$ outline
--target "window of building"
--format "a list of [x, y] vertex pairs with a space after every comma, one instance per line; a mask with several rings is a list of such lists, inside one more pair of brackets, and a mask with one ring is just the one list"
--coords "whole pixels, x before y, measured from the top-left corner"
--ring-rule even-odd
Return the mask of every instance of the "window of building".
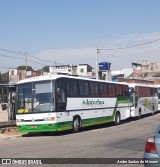
[[80, 73], [84, 73], [84, 69], [80, 69]]

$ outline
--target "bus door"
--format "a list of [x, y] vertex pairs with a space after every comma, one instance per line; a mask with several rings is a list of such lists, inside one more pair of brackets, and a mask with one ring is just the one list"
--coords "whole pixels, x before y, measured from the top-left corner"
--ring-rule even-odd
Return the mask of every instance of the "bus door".
[[57, 101], [56, 99], [57, 104], [56, 102], [57, 110], [59, 112], [67, 111], [66, 110], [66, 100], [67, 102], [66, 97], [65, 84], [65, 80], [63, 79], [59, 79], [57, 80], [56, 89], [56, 97]]
[[135, 99], [135, 95], [134, 88], [130, 87], [129, 90], [130, 103], [130, 107], [133, 107], [135, 102], [134, 97]]

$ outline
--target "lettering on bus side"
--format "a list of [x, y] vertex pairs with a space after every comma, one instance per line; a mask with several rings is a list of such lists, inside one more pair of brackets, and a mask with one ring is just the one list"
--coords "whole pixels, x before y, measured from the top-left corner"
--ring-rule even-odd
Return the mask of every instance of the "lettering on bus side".
[[104, 100], [98, 100], [100, 99], [96, 100], [83, 99], [82, 105], [85, 106], [104, 106]]

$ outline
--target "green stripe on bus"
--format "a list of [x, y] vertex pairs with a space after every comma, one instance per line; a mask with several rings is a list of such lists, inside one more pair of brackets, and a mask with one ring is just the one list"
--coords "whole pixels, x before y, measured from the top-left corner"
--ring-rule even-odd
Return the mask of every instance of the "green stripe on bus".
[[128, 104], [126, 103], [130, 104], [130, 99], [127, 97], [118, 97], [117, 100], [118, 104]]
[[[51, 124], [39, 124], [25, 125], [21, 125], [17, 126], [19, 131], [19, 132], [23, 133], [21, 132], [49, 132], [62, 131], [72, 129], [72, 121], [68, 121], [70, 122], [63, 122]], [[86, 119], [82, 120], [82, 127], [84, 127], [94, 125], [106, 123], [114, 121], [113, 120], [113, 116], [107, 116], [109, 117], [104, 117], [94, 118]]]
[[107, 116], [109, 117], [104, 117], [94, 118], [86, 119], [82, 120], [82, 127], [84, 127], [94, 125], [106, 123], [111, 122], [113, 121], [113, 117], [111, 116]]
[[21, 132], [50, 132], [59, 131], [68, 130], [72, 128], [72, 122], [60, 122], [62, 123], [47, 124], [39, 124], [25, 125], [21, 125], [17, 126], [20, 133]]

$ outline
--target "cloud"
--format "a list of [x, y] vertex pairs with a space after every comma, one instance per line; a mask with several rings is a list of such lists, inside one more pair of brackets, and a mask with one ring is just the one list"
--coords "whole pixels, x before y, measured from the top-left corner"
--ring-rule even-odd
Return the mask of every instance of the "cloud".
[[[43, 50], [33, 56], [43, 59], [51, 61], [50, 65], [56, 65], [54, 64], [60, 65], [75, 64], [73, 65], [84, 64], [88, 64], [94, 67], [95, 69], [96, 61], [96, 48], [106, 49], [113, 48], [126, 47], [140, 44], [156, 40], [156, 39], [160, 39], [160, 33], [158, 32], [152, 32], [154, 33], [142, 34], [132, 34], [115, 39], [99, 39], [91, 42], [91, 43], [89, 47], [77, 48], [69, 48], [55, 49]], [[106, 61], [110, 62], [112, 63], [111, 68], [112, 70], [116, 70], [126, 68], [130, 68], [131, 66], [131, 62], [133, 62], [142, 63], [144, 59], [151, 63], [152, 62], [160, 61], [160, 41], [154, 43], [142, 46], [132, 48], [128, 49], [114, 50], [111, 51], [107, 50], [100, 50], [99, 57], [98, 55], [99, 62]]]
[[96, 54], [96, 48], [91, 48], [92, 47], [88, 48], [78, 48], [74, 49], [70, 48], [62, 49], [54, 49], [46, 50], [42, 51], [35, 56], [44, 59], [49, 60], [51, 61], [51, 65], [55, 65], [55, 62], [58, 66], [59, 65], [75, 64], [73, 65], [82, 64], [90, 64], [94, 66], [94, 63], [96, 63], [92, 60], [95, 60]]

